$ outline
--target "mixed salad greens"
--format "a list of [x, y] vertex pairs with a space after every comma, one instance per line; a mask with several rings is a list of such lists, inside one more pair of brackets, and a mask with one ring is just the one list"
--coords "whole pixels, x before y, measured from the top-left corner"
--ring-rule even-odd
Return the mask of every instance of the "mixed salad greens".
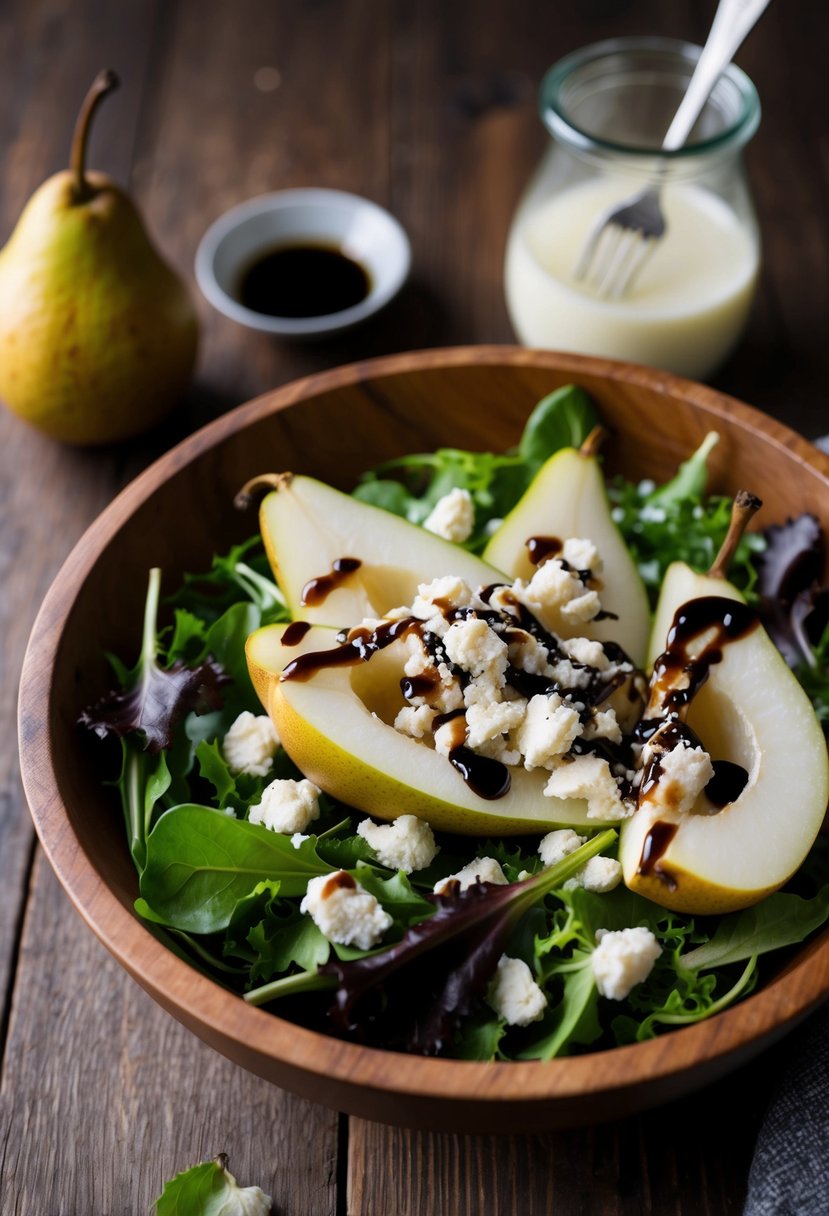
[[[132, 668], [110, 655], [121, 690], [85, 712], [81, 720], [99, 734], [120, 739], [121, 769], [116, 782], [141, 891], [135, 910], [171, 949], [247, 1000], [312, 1027], [382, 1047], [468, 1059], [542, 1059], [651, 1038], [663, 1029], [703, 1020], [754, 989], [776, 962], [765, 955], [801, 941], [829, 918], [829, 847], [820, 839], [792, 884], [748, 909], [712, 919], [671, 912], [622, 887], [603, 894], [562, 886], [590, 857], [613, 846], [614, 831], [597, 832], [566, 858], [544, 869], [535, 839], [495, 840], [439, 835], [440, 852], [428, 867], [410, 875], [385, 868], [355, 827], [363, 815], [323, 794], [313, 836], [293, 840], [247, 819], [269, 781], [303, 776], [281, 748], [266, 776], [234, 772], [223, 755], [222, 740], [241, 711], [261, 712], [245, 663], [245, 640], [259, 626], [291, 619], [257, 537], [215, 558], [208, 573], [187, 575], [160, 607], [161, 572], [150, 575], [140, 656]], [[449, 489], [468, 489], [475, 506], [475, 529], [465, 547], [480, 553], [496, 522], [514, 506], [543, 462], [561, 446], [579, 446], [598, 421], [593, 404], [580, 389], [568, 387], [546, 397], [531, 414], [518, 447], [504, 456], [447, 449], [391, 461], [366, 474], [354, 492], [358, 498], [420, 524]], [[729, 575], [754, 606], [811, 698], [821, 721], [829, 723], [829, 597], [815, 582], [822, 566], [822, 538], [816, 522], [807, 516], [741, 539]], [[665, 486], [616, 480], [608, 487], [615, 516], [654, 603], [664, 571], [677, 558], [702, 571], [709, 567], [729, 527], [730, 500], [705, 494], [707, 457], [717, 437], [709, 437]], [[330, 943], [300, 904], [310, 879], [340, 870], [352, 872], [393, 920], [382, 946], [368, 950]], [[598, 929], [611, 930], [647, 926], [662, 948], [650, 975], [619, 1002], [600, 996], [590, 964]], [[549, 1002], [543, 1017], [527, 1026], [509, 1026], [485, 1000], [488, 983], [502, 954], [525, 961]], [[434, 896], [435, 883], [484, 855], [499, 861], [509, 885], [480, 883]]]

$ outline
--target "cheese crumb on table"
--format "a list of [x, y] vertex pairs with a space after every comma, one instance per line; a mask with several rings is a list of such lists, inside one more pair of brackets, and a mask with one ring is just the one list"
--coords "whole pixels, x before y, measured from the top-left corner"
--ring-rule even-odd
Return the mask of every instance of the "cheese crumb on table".
[[330, 941], [367, 950], [376, 945], [393, 923], [392, 918], [373, 895], [361, 888], [350, 874], [343, 870], [332, 874], [316, 876], [310, 880], [300, 907], [301, 912], [308, 913], [325, 937]]
[[424, 529], [455, 543], [463, 543], [468, 539], [474, 529], [474, 505], [469, 491], [455, 487], [447, 494], [440, 498], [423, 524]]
[[488, 857], [483, 857], [475, 859], [456, 873], [448, 876], [435, 884], [434, 893], [439, 894], [445, 891], [449, 884], [456, 881], [460, 884], [461, 891], [466, 890], [477, 882], [485, 882], [500, 885], [506, 885], [508, 881], [498, 861]]
[[591, 956], [591, 966], [598, 990], [602, 996], [614, 1000], [624, 1000], [634, 987], [646, 979], [662, 951], [653, 933], [643, 926], [615, 931], [600, 929], [596, 931], [597, 945]]
[[260, 803], [250, 806], [249, 821], [279, 833], [302, 833], [320, 815], [319, 800], [320, 789], [309, 780], [282, 779], [271, 782], [263, 791]]
[[222, 744], [222, 753], [230, 769], [236, 773], [244, 773], [254, 776], [265, 776], [270, 770], [279, 744], [279, 740], [270, 718], [265, 715], [256, 715], [244, 710], [235, 720], [225, 735]]
[[548, 1003], [545, 994], [533, 978], [530, 968], [523, 960], [511, 958], [503, 955], [499, 961], [495, 975], [488, 988], [486, 1000], [495, 1013], [510, 1025], [526, 1026], [540, 1019]]
[[408, 874], [421, 870], [430, 864], [439, 851], [431, 827], [425, 822], [408, 813], [387, 824], [376, 824], [370, 819], [363, 820], [357, 827], [357, 832], [372, 848], [381, 864]]

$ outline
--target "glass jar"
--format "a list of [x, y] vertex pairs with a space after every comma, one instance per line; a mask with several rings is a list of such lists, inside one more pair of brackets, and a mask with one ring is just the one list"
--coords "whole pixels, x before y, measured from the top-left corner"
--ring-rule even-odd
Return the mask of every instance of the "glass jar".
[[[660, 153], [660, 144], [685, 92], [701, 48], [662, 38], [621, 38], [595, 44], [563, 58], [544, 76], [538, 110], [553, 140], [517, 209], [508, 238], [505, 266], [506, 307], [519, 340], [529, 346], [583, 352], [649, 364], [696, 379], [709, 375], [730, 353], [746, 323], [760, 264], [759, 232], [740, 152], [758, 127], [761, 107], [752, 81], [732, 63], [717, 82], [685, 146], [673, 152]], [[575, 267], [593, 226], [604, 212], [657, 183], [666, 227], [629, 293], [619, 300], [602, 299], [595, 288], [574, 278]]]

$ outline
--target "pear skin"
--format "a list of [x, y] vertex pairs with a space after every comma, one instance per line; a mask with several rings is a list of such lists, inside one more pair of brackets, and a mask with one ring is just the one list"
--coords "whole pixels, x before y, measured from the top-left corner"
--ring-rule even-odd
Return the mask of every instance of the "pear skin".
[[[0, 396], [14, 413], [54, 438], [72, 444], [102, 444], [128, 438], [153, 426], [181, 398], [189, 381], [197, 349], [198, 321], [187, 289], [156, 251], [128, 194], [103, 174], [85, 171], [82, 165], [52, 176], [32, 195], [0, 257]], [[100, 97], [114, 85], [98, 85]], [[95, 104], [87, 105], [87, 125]]]

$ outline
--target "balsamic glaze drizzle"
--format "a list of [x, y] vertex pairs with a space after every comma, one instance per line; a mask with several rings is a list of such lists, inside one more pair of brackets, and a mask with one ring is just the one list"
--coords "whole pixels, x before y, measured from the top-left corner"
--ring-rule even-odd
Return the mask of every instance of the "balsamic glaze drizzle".
[[[722, 659], [723, 647], [757, 627], [757, 614], [738, 601], [711, 596], [689, 602], [678, 610], [668, 637], [668, 647], [655, 666], [647, 715], [620, 744], [606, 739], [577, 739], [571, 748], [574, 755], [594, 754], [606, 759], [614, 773], [628, 772], [635, 767], [634, 747], [645, 745], [659, 732], [656, 749], [645, 764], [637, 797], [640, 806], [659, 782], [660, 757], [677, 745], [701, 746], [694, 732], [681, 720], [685, 710], [708, 677], [711, 666]], [[321, 669], [355, 666], [409, 633], [417, 633], [434, 664], [446, 663], [464, 686], [470, 676], [450, 663], [441, 639], [414, 616], [381, 623], [376, 628], [358, 627], [338, 635], [338, 647], [297, 656], [282, 672], [281, 680], [307, 680]], [[510, 769], [500, 761], [477, 754], [466, 746], [464, 709], [436, 715], [432, 725], [433, 732], [457, 718], [459, 725], [449, 750], [449, 760], [476, 794], [490, 801], [504, 796], [510, 789]], [[565, 688], [551, 676], [533, 674], [509, 665], [505, 682], [523, 697], [557, 694], [577, 704], [583, 722], [627, 680], [623, 672], [608, 679], [597, 672], [587, 687]], [[473, 614], [499, 627], [504, 641], [520, 641], [521, 629], [546, 646], [553, 661], [565, 658], [557, 639], [517, 600], [509, 601], [519, 620], [516, 626], [505, 625], [502, 613], [478, 611]], [[743, 768], [726, 761], [718, 761], [706, 791], [713, 805], [725, 805], [739, 795], [748, 777]], [[302, 603], [318, 604], [362, 564], [358, 559], [345, 557], [333, 561], [331, 573], [311, 580], [303, 587]], [[676, 830], [676, 825], [655, 823], [646, 836], [639, 865], [639, 873], [659, 872], [656, 864]], [[421, 696], [426, 702], [441, 682], [437, 674], [426, 672], [400, 680], [401, 691], [408, 701]], [[561, 543], [551, 538], [532, 538], [528, 544], [539, 563]], [[284, 645], [297, 645], [310, 627], [304, 622], [293, 622], [283, 634]], [[467, 618], [472, 610], [436, 603], [436, 608], [449, 621]], [[629, 662], [627, 654], [615, 643], [603, 643], [604, 652], [611, 664]], [[626, 776], [622, 779], [622, 797], [633, 797], [634, 785]], [[478, 593], [487, 605], [499, 584], [493, 584]], [[633, 701], [638, 694], [634, 680], [628, 693]], [[570, 659], [571, 668], [585, 670], [584, 665]]]
[[311, 628], [311, 624], [308, 622], [297, 620], [288, 625], [281, 637], [281, 644], [287, 646], [293, 646], [299, 644]]
[[[711, 667], [722, 660], [725, 646], [748, 635], [759, 623], [758, 613], [741, 602], [718, 596], [706, 596], [686, 602], [676, 612], [668, 637], [666, 650], [655, 662], [647, 713], [634, 730], [634, 740], [641, 745], [653, 744], [653, 751], [644, 764], [638, 796], [640, 806], [649, 799], [659, 783], [664, 755], [678, 746], [701, 747], [700, 740], [683, 719], [691, 702], [708, 679]], [[721, 760], [713, 762], [714, 775], [706, 786], [705, 793], [712, 805], [722, 808], [739, 797], [748, 779], [748, 773], [740, 765]], [[676, 830], [676, 825], [655, 822], [645, 837], [637, 872], [643, 874], [654, 873], [664, 881], [669, 881], [656, 863], [667, 848]], [[676, 886], [675, 880], [670, 878], [669, 885]]]
[[349, 575], [359, 569], [362, 563], [358, 558], [343, 557], [335, 560], [330, 573], [310, 579], [304, 586], [301, 593], [300, 602], [301, 606], [316, 606], [324, 602], [328, 595], [343, 583]]

